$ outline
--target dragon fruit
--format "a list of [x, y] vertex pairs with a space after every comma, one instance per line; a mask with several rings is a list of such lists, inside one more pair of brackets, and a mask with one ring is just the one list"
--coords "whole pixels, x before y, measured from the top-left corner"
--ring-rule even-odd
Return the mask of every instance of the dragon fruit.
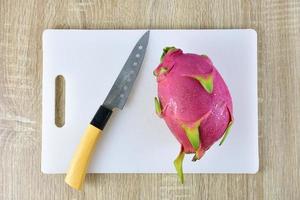
[[174, 161], [174, 165], [176, 169], [180, 182], [183, 183], [184, 179], [182, 165], [185, 154], [194, 153], [193, 161], [199, 160], [210, 147], [218, 140], [222, 137], [219, 146], [224, 142], [233, 123], [233, 111], [232, 100], [228, 89], [223, 79], [214, 66], [211, 60], [205, 55], [201, 55], [185, 53], [181, 50], [174, 47], [165, 47], [161, 58], [161, 62], [158, 67], [154, 70], [158, 85], [158, 97], [155, 98], [155, 109], [159, 117], [163, 118], [171, 131], [181, 145], [180, 153]]

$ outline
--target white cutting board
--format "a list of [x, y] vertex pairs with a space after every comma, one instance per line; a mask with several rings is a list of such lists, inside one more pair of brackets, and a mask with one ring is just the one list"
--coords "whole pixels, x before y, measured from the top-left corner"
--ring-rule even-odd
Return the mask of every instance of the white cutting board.
[[[167, 127], [164, 121], [156, 116], [154, 109], [154, 98], [157, 94], [155, 78], [152, 73], [154, 69], [159, 63], [159, 59], [163, 48], [167, 46], [174, 46], [186, 52], [208, 55], [225, 80], [232, 95], [235, 121], [231, 131], [223, 145], [218, 147], [218, 142], [212, 146], [202, 159], [196, 162], [191, 162], [192, 155], [186, 156], [183, 166], [185, 173], [257, 173], [259, 164], [258, 151], [258, 120], [257, 97], [257, 33], [249, 28], [244, 30], [151, 30], [149, 43], [142, 67], [126, 105], [122, 111], [115, 112], [104, 130], [103, 138], [97, 146], [95, 153], [88, 171], [94, 173], [175, 173], [173, 162], [179, 151], [180, 146]], [[103, 101], [135, 44], [146, 30], [46, 30], [43, 34], [43, 82], [42, 161], [41, 165], [43, 173], [65, 173], [75, 149], [86, 127]], [[55, 79], [57, 75], [63, 75], [66, 83], [66, 97], [65, 124], [61, 129], [56, 126], [54, 120]]]

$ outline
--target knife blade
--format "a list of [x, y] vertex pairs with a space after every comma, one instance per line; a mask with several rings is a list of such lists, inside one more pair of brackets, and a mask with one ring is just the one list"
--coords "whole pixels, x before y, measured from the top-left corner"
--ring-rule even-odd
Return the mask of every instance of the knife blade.
[[75, 189], [80, 189], [83, 185], [87, 169], [95, 147], [99, 139], [102, 134], [102, 132], [114, 109], [118, 109], [122, 110], [127, 100], [135, 80], [137, 76], [142, 65], [148, 44], [150, 33], [148, 30], [138, 41], [134, 47], [113, 85], [108, 94], [102, 105], [101, 105], [85, 131], [75, 152], [70, 165], [69, 169], [65, 178], [65, 182], [70, 186]]
[[150, 33], [148, 30], [140, 39], [136, 44], [126, 62], [124, 66], [118, 76], [112, 87], [103, 104], [106, 107], [110, 109], [116, 108], [123, 109], [131, 89], [140, 69], [142, 64], [148, 43]]

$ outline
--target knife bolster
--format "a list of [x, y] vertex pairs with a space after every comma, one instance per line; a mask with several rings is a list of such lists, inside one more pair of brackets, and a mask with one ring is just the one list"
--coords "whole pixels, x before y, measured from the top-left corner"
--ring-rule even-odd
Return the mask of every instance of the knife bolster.
[[107, 108], [102, 105], [100, 107], [93, 118], [91, 122], [92, 125], [100, 129], [101, 130], [103, 130], [112, 113], [112, 110], [111, 110]]

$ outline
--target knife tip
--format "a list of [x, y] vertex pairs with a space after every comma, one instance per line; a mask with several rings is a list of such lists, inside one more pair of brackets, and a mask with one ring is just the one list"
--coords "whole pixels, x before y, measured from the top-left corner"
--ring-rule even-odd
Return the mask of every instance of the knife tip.
[[143, 34], [148, 37], [149, 37], [150, 33], [150, 30], [148, 30]]

